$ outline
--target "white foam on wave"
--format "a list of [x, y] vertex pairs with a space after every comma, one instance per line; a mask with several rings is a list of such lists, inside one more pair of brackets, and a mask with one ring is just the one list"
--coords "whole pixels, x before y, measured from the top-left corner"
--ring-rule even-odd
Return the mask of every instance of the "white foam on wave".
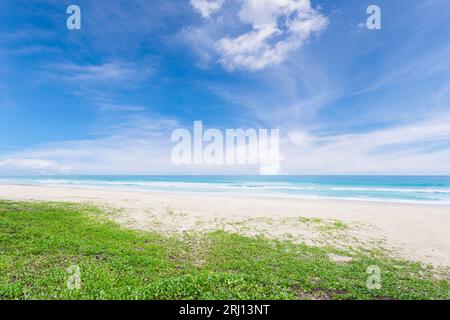
[[133, 191], [198, 192], [252, 195], [283, 197], [316, 198], [325, 199], [339, 199], [365, 201], [410, 203], [450, 205], [450, 188], [431, 188], [398, 187], [356, 186], [298, 185], [288, 182], [240, 182], [236, 181], [224, 182], [161, 181], [106, 180], [96, 179], [73, 179], [63, 178], [59, 179], [47, 178], [38, 179], [0, 179], [0, 183], [35, 184], [58, 187], [62, 186], [117, 189]]

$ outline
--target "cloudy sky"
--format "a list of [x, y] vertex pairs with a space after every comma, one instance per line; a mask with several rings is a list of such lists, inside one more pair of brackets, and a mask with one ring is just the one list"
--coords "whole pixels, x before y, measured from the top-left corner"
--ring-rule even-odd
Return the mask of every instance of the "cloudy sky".
[[[281, 136], [281, 174], [450, 174], [450, 3], [446, 0], [369, 0], [114, 0], [91, 1], [79, 0], [0, 1], [0, 175], [35, 174], [258, 174], [258, 166], [175, 166], [170, 160], [172, 131], [178, 128], [192, 129], [194, 120], [201, 120], [206, 128], [278, 128]], [[367, 7], [372, 4], [380, 5], [382, 12], [382, 30], [370, 30], [366, 28]], [[81, 7], [81, 30], [67, 30], [67, 7], [73, 3]]]

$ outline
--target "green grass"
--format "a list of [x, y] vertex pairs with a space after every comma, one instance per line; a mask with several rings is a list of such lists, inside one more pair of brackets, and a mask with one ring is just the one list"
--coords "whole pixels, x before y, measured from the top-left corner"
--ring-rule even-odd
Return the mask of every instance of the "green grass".
[[[335, 263], [327, 256], [331, 253], [344, 254], [332, 248], [320, 248], [258, 238], [250, 238], [219, 231], [207, 234], [188, 234], [178, 237], [127, 230], [107, 220], [101, 211], [93, 207], [58, 203], [36, 203], [0, 201], [0, 299], [299, 299], [303, 298], [368, 299], [392, 298], [397, 299], [449, 299], [449, 282], [433, 278], [433, 270], [420, 265], [387, 258], [382, 251], [353, 254], [353, 261], [346, 263]], [[368, 276], [366, 270], [372, 264], [381, 268], [381, 290], [369, 290], [366, 285]], [[81, 289], [69, 290], [66, 284], [71, 274], [67, 269], [75, 264], [81, 270]]]
[[344, 231], [348, 229], [349, 227], [348, 225], [341, 221], [333, 220], [326, 220], [319, 218], [313, 218], [299, 217], [298, 219], [300, 222], [305, 224], [311, 226], [315, 227], [317, 230], [323, 233], [331, 233], [337, 231]]

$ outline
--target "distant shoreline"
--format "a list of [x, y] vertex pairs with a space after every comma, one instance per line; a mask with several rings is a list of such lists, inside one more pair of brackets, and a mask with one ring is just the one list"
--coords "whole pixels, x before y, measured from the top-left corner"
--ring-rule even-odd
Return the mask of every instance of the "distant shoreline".
[[288, 198], [311, 200], [339, 200], [384, 203], [401, 203], [399, 204], [450, 206], [450, 177], [436, 176], [42, 176], [40, 177], [0, 177], [0, 184], [7, 184], [36, 186], [63, 187], [120, 191], [147, 192], [160, 192], [172, 194], [227, 196], [239, 197]]
[[319, 196], [309, 196], [280, 194], [250, 194], [228, 193], [193, 191], [171, 191], [149, 190], [134, 188], [118, 188], [103, 186], [64, 185], [50, 185], [26, 183], [16, 183], [12, 184], [3, 182], [0, 181], [0, 186], [4, 185], [8, 186], [13, 185], [18, 186], [41, 187], [64, 189], [97, 190], [102, 191], [125, 192], [159, 194], [167, 195], [196, 196], [224, 197], [227, 198], [231, 197], [244, 198], [281, 200], [286, 199], [294, 200], [319, 201], [355, 202], [381, 204], [392, 204], [417, 206], [432, 207], [443, 207], [450, 208], [450, 204], [444, 204], [425, 202], [401, 200], [376, 199], [370, 198], [365, 199], [359, 198], [338, 198]]

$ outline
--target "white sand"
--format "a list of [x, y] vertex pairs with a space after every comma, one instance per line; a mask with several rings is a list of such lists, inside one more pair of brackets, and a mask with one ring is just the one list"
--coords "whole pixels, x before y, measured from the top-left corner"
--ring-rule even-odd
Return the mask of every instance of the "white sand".
[[[400, 257], [446, 267], [450, 266], [450, 207], [367, 202], [332, 200], [309, 200], [286, 198], [259, 198], [243, 197], [235, 198], [223, 196], [173, 194], [150, 192], [132, 192], [95, 189], [61, 188], [35, 186], [0, 185], [0, 198], [14, 200], [41, 200], [83, 202], [93, 203], [108, 208], [123, 208], [116, 216], [117, 221], [128, 227], [143, 230], [154, 230], [165, 233], [222, 229], [249, 235], [262, 234], [268, 236], [315, 244], [335, 244], [343, 247], [347, 245], [369, 247], [382, 242], [384, 246]], [[333, 227], [334, 220], [341, 220], [350, 227], [346, 230]], [[324, 220], [301, 219], [300, 217], [309, 218], [320, 218]]]

